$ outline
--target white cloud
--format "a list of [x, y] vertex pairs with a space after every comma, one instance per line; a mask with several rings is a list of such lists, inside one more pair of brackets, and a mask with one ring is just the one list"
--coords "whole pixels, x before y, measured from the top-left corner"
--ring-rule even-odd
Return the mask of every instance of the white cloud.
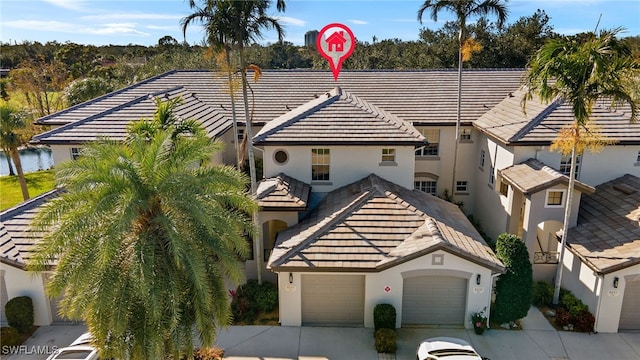
[[[181, 28], [177, 26], [173, 26], [165, 25], [167, 26], [151, 25], [147, 25], [146, 28], [153, 30], [181, 30]], [[194, 25], [194, 27], [198, 28], [202, 28], [202, 26], [198, 25]]]
[[352, 20], [347, 20], [350, 22], [357, 25], [367, 25], [368, 23], [368, 22], [363, 20], [351, 19]]
[[306, 21], [296, 18], [284, 16], [276, 16], [275, 18], [281, 23], [284, 25], [299, 26], [301, 27], [306, 26]]
[[149, 36], [150, 34], [137, 30], [135, 23], [113, 23], [100, 25], [97, 27], [91, 27], [70, 23], [55, 21], [21, 20], [14, 21], [7, 21], [4, 25], [8, 27], [26, 30], [38, 30], [47, 29], [48, 32], [75, 33], [83, 34], [100, 35], [127, 34], [145, 36]]
[[44, 0], [44, 1], [53, 5], [59, 7], [70, 10], [79, 11], [87, 11], [88, 9], [85, 5], [84, 1], [82, 0]]
[[104, 13], [106, 14], [94, 15], [90, 15], [81, 17], [82, 20], [94, 21], [97, 20], [165, 20], [180, 19], [184, 16], [176, 15], [163, 14], [149, 13]]

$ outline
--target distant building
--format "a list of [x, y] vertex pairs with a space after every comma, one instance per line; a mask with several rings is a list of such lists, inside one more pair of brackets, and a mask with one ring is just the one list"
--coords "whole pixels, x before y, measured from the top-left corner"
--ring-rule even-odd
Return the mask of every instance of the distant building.
[[305, 46], [310, 47], [315, 47], [316, 45], [317, 38], [318, 34], [318, 31], [316, 30], [312, 30], [305, 33]]

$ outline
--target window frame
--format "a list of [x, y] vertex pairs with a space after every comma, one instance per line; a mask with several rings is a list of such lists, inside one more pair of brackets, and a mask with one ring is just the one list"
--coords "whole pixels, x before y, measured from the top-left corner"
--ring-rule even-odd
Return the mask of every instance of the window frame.
[[480, 162], [479, 168], [482, 170], [484, 170], [485, 163], [486, 157], [486, 153], [484, 149], [481, 149], [480, 151], [480, 155], [479, 164]]
[[464, 142], [468, 143], [473, 142], [472, 139], [472, 134], [471, 129], [464, 129], [462, 128], [461, 127], [459, 136], [460, 142]]
[[460, 181], [456, 181], [455, 188], [455, 193], [468, 193], [469, 191], [469, 181], [465, 180], [458, 180]]
[[[547, 189], [545, 193], [545, 203], [544, 207], [547, 208], [563, 208], [565, 204], [566, 200], [566, 194], [567, 190], [563, 189]], [[550, 204], [550, 197], [552, 193], [560, 193], [561, 195], [559, 204]]]
[[[570, 176], [571, 164], [571, 155], [561, 155], [560, 161], [559, 172], [566, 176]], [[578, 180], [579, 178], [582, 160], [582, 154], [576, 154], [576, 160], [575, 179]]]
[[[311, 182], [330, 182], [330, 173], [331, 153], [329, 148], [311, 148]], [[317, 167], [326, 167], [326, 172], [322, 171]]]
[[[440, 129], [421, 129], [420, 132], [425, 138], [427, 140], [427, 144], [422, 146], [416, 147], [415, 152], [415, 157], [426, 158], [438, 158], [440, 154], [439, 152], [440, 134]], [[437, 136], [437, 142], [432, 140]]]
[[509, 188], [509, 184], [503, 181], [500, 181], [500, 185], [499, 192], [500, 194], [506, 197], [508, 197]]
[[82, 153], [82, 148], [78, 147], [71, 147], [70, 149], [70, 153], [71, 159], [75, 161], [77, 160], [82, 156], [81, 151]]
[[382, 148], [381, 151], [381, 164], [379, 165], [385, 165], [396, 164], [396, 155], [397, 153], [395, 148]]
[[[424, 179], [415, 179], [414, 182], [414, 190], [422, 191], [422, 192], [436, 196], [437, 194], [437, 180], [429, 179], [430, 180]], [[431, 185], [433, 188], [433, 192], [425, 191], [431, 188]]]
[[490, 166], [489, 178], [489, 182], [488, 185], [492, 188], [494, 187], [495, 181], [495, 168], [492, 166]]

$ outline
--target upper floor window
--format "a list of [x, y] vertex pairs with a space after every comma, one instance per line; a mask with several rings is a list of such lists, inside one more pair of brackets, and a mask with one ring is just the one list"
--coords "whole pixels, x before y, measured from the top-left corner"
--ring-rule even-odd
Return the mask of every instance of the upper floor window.
[[636, 163], [640, 163], [640, 151], [638, 151], [636, 162]]
[[72, 147], [71, 150], [71, 156], [72, 160], [77, 160], [81, 155], [81, 148]]
[[456, 192], [461, 192], [465, 193], [468, 192], [468, 181], [456, 181]]
[[382, 156], [381, 158], [382, 162], [395, 162], [396, 158], [396, 153], [395, 149], [389, 149], [391, 148], [384, 149], [383, 147], [382, 152]]
[[485, 150], [480, 150], [480, 154], [479, 165], [480, 168], [484, 168], [485, 162]]
[[549, 189], [551, 190], [547, 190], [545, 207], [562, 207], [564, 204], [564, 197], [565, 191], [561, 190], [557, 190]]
[[[560, 164], [560, 168], [559, 169], [561, 173], [567, 176], [571, 175], [570, 174], [571, 168], [571, 155], [563, 155], [561, 158]], [[581, 161], [581, 155], [577, 155], [576, 157], [575, 172], [575, 178], [578, 179], [579, 177], [579, 173]]]
[[439, 139], [440, 129], [422, 129], [421, 132], [425, 138], [428, 143], [427, 145], [416, 148], [415, 153], [416, 156], [439, 156]]
[[312, 181], [328, 181], [330, 177], [330, 149], [311, 149], [312, 153], [311, 169], [312, 171]]
[[415, 181], [414, 182], [414, 189], [428, 193], [434, 195], [436, 195], [437, 183], [437, 181], [431, 180], [417, 180]]
[[494, 167], [492, 166], [490, 167], [489, 180], [489, 184], [492, 188], [493, 187], [495, 180]]
[[460, 141], [465, 142], [470, 142], [471, 140], [471, 129], [460, 129]]
[[237, 136], [239, 140], [243, 140], [244, 139], [244, 135], [245, 131], [244, 128], [242, 128], [238, 127], [237, 130]]
[[504, 196], [508, 196], [508, 193], [509, 185], [503, 181], [501, 181], [500, 184], [500, 194]]

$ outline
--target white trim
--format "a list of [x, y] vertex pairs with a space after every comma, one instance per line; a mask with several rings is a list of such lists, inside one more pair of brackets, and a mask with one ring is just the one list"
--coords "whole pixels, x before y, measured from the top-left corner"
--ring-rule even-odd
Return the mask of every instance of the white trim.
[[[544, 207], [547, 208], [563, 208], [565, 204], [566, 200], [566, 198], [567, 190], [563, 189], [547, 189], [545, 193], [545, 200]], [[562, 193], [561, 205], [560, 203], [559, 205], [553, 204], [549, 204], [549, 194], [552, 192], [558, 192]]]

